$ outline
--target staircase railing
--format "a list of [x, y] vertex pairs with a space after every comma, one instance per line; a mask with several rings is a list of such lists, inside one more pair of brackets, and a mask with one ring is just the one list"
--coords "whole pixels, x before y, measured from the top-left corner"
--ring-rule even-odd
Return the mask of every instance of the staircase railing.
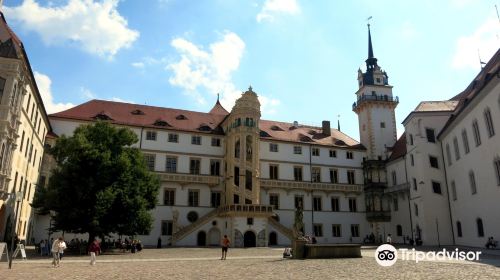
[[285, 226], [279, 222], [274, 219], [275, 218], [270, 217], [268, 220], [269, 224], [271, 225], [280, 232], [291, 240], [293, 239], [293, 230]]
[[218, 214], [217, 209], [214, 209], [201, 217], [196, 221], [184, 227], [183, 227], [172, 235], [172, 240], [177, 241], [183, 238], [194, 231], [194, 230], [198, 228], [213, 218]]

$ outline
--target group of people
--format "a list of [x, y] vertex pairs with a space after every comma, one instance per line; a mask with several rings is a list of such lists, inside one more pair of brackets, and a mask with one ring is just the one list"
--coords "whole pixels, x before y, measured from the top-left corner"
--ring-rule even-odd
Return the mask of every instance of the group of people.
[[[64, 255], [64, 251], [68, 248], [66, 243], [63, 237], [58, 237], [55, 241], [51, 238], [50, 243], [43, 240], [40, 243], [40, 248], [42, 256], [48, 246], [52, 255], [52, 267], [59, 267], [61, 259]], [[100, 243], [96, 238], [88, 247], [88, 252], [90, 256], [90, 264], [95, 266], [96, 260], [96, 256], [101, 253]], [[72, 240], [73, 243], [77, 241]]]

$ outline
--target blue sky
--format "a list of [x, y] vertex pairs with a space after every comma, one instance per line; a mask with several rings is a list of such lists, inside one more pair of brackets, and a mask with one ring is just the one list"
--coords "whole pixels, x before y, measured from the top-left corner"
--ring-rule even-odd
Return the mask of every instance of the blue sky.
[[[217, 92], [228, 110], [239, 94], [251, 85], [261, 98], [263, 118], [275, 120], [320, 125], [322, 120], [330, 120], [335, 125], [339, 114], [342, 131], [359, 140], [357, 117], [351, 110], [357, 88], [357, 68], [363, 68], [367, 53], [367, 18], [371, 15], [372, 36], [375, 54], [381, 67], [387, 71], [394, 95], [401, 99], [396, 114], [398, 124], [422, 100], [446, 100], [462, 91], [479, 71], [478, 48], [483, 61], [487, 61], [500, 45], [500, 25], [495, 10], [498, 1], [450, 0], [395, 1], [245, 0], [238, 1], [210, 0], [187, 1], [183, 0], [104, 0], [100, 1], [82, 0], [5, 0], [3, 8], [7, 21], [22, 40], [27, 51], [48, 111], [53, 112], [96, 98], [208, 112], [215, 102]], [[404, 130], [400, 124], [398, 135]]]

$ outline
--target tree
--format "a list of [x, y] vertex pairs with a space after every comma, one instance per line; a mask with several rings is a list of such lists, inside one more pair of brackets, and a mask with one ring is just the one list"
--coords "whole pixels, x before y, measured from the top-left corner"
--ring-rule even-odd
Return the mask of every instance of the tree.
[[72, 137], [61, 136], [49, 151], [58, 165], [52, 172], [47, 188], [39, 188], [35, 195], [33, 206], [41, 213], [55, 211], [54, 222], [51, 230], [58, 230], [76, 233], [89, 233], [89, 243], [97, 236], [103, 237], [112, 233], [128, 235], [147, 234], [152, 228], [153, 218], [150, 211], [156, 206], [160, 183], [158, 176], [148, 170], [142, 154], [138, 149], [130, 146], [138, 141], [136, 134], [129, 129], [115, 127], [106, 122], [99, 122], [89, 125], [82, 125], [76, 129]]

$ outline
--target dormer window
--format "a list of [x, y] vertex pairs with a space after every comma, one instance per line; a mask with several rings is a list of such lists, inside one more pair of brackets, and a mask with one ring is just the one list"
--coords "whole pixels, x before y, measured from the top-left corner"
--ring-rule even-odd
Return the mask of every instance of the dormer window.
[[210, 126], [209, 128], [209, 126], [205, 124], [201, 124], [199, 128], [198, 129], [198, 130], [203, 131], [210, 131], [212, 130]]
[[177, 118], [175, 119], [180, 120], [187, 120], [187, 117], [184, 115], [182, 114], [175, 117]]
[[109, 115], [104, 112], [99, 112], [101, 113], [96, 114], [93, 118], [97, 120], [112, 120], [112, 119]]
[[381, 82], [380, 78], [376, 78], [376, 83], [378, 84], [382, 83]]
[[276, 131], [285, 131], [283, 129], [275, 125], [274, 124], [271, 128], [271, 130]]
[[142, 111], [138, 109], [134, 110], [131, 112], [131, 114], [136, 115], [144, 115], [146, 114]]
[[168, 127], [170, 126], [167, 122], [161, 119], [159, 119], [155, 121], [153, 125], [155, 126]]

